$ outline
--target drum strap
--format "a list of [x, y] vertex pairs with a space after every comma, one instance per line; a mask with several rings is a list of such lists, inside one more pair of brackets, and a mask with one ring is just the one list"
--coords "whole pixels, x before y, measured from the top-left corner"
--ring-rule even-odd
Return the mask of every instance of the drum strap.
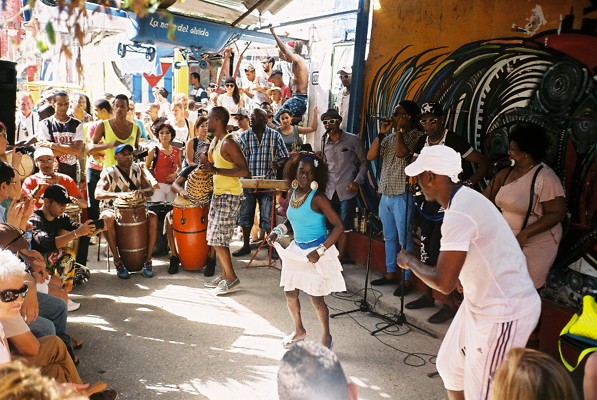
[[116, 169], [122, 177], [126, 180], [129, 185], [131, 190], [134, 191], [138, 189], [137, 185], [131, 180], [129, 176], [122, 171], [120, 169], [117, 165], [116, 168]]

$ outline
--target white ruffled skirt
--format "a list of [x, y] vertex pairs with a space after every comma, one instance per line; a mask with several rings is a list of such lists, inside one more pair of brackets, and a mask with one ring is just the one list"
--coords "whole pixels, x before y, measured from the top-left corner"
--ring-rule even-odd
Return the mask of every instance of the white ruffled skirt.
[[284, 249], [277, 241], [274, 246], [282, 262], [280, 286], [286, 291], [290, 291], [298, 289], [312, 296], [324, 296], [328, 295], [332, 292], [341, 292], [346, 290], [345, 282], [341, 273], [343, 269], [338, 257], [338, 252], [335, 246], [328, 248], [323, 256], [315, 264], [308, 262], [307, 255], [316, 248], [302, 249], [292, 241], [288, 247]]

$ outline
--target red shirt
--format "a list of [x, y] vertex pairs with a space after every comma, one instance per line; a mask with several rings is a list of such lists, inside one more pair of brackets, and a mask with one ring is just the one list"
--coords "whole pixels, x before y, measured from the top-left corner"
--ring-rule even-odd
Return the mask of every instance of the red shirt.
[[177, 171], [178, 162], [180, 149], [176, 147], [172, 146], [172, 151], [170, 155], [166, 155], [164, 151], [160, 149], [158, 152], [158, 157], [154, 169], [154, 176], [156, 180], [160, 183], [167, 183], [167, 176]]
[[[64, 174], [59, 173], [55, 173], [58, 182], [52, 182], [64, 186], [67, 190], [69, 196], [78, 198], [82, 195], [75, 181], [70, 177]], [[31, 194], [38, 186], [43, 177], [41, 173], [37, 173], [26, 178], [22, 186], [22, 193], [29, 197]], [[41, 198], [47, 186], [38, 191], [36, 194], [35, 205], [35, 210], [41, 209], [43, 205], [43, 201]]]

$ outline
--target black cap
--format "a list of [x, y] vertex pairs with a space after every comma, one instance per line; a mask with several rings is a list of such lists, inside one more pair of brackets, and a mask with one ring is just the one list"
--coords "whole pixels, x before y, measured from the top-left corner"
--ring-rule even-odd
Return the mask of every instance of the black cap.
[[404, 100], [400, 102], [399, 101], [398, 105], [404, 108], [404, 109], [408, 115], [413, 116], [419, 116], [420, 114], [420, 109], [418, 105], [413, 101], [408, 100]]
[[426, 102], [428, 103], [424, 103], [421, 107], [421, 115], [424, 114], [431, 114], [435, 116], [442, 116], [444, 115], [442, 107], [440, 103], [436, 102]]
[[49, 185], [43, 194], [43, 198], [53, 200], [61, 204], [66, 204], [73, 203], [65, 187], [61, 185], [57, 184]]
[[331, 108], [329, 109], [321, 115], [321, 121], [322, 121], [326, 118], [340, 119], [341, 121], [342, 117], [341, 116], [336, 109]]

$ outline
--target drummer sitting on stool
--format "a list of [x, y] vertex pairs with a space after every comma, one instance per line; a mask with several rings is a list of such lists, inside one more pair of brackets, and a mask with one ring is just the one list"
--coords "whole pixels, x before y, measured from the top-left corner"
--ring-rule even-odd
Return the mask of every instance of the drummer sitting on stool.
[[[64, 187], [55, 183], [46, 188], [43, 197], [43, 205], [41, 209], [34, 212], [28, 221], [32, 224], [32, 249], [41, 252], [50, 267], [63, 269], [57, 273], [61, 276], [69, 275], [70, 270], [74, 273], [74, 261], [71, 257], [70, 267], [67, 254], [59, 251], [64, 248], [72, 241], [83, 236], [92, 236], [98, 232], [92, 220], [88, 220], [83, 225], [72, 220], [65, 212], [67, 205], [74, 202]], [[67, 231], [63, 235], [61, 231]]]
[[29, 196], [35, 200], [35, 210], [41, 209], [44, 203], [41, 198], [48, 186], [52, 184], [58, 184], [62, 186], [68, 191], [68, 195], [76, 199], [75, 203], [81, 208], [87, 208], [87, 202], [83, 197], [75, 181], [67, 175], [61, 173], [55, 172], [53, 168], [54, 164], [54, 155], [52, 149], [41, 147], [34, 152], [34, 157], [35, 163], [39, 170], [39, 172], [26, 178], [23, 184], [22, 190], [25, 195]]
[[[189, 195], [188, 188], [186, 183], [192, 174], [203, 174], [203, 172], [197, 169], [198, 165], [197, 164], [186, 167], [182, 170], [172, 185], [172, 190], [180, 196], [196, 205], [201, 205], [197, 198]], [[172, 210], [166, 215], [165, 224], [168, 241], [171, 251], [170, 264], [168, 270], [168, 274], [174, 274], [178, 272], [180, 262], [178, 256], [174, 239], [172, 215]], [[216, 256], [215, 249], [211, 246], [209, 246], [207, 263], [204, 270], [204, 276], [209, 277], [214, 276], [216, 261]], [[200, 157], [200, 162], [203, 163], [207, 161], [204, 153], [202, 153]], [[207, 197], [207, 202], [209, 202], [209, 197]], [[211, 175], [209, 179], [211, 180]], [[209, 193], [204, 194], [209, 195]]]
[[[96, 188], [95, 197], [99, 200], [109, 200], [119, 198], [133, 197], [139, 199], [150, 197], [153, 193], [153, 189], [142, 170], [137, 164], [133, 164], [133, 147], [128, 144], [120, 144], [114, 150], [116, 165], [104, 169]], [[108, 245], [113, 254], [117, 275], [121, 279], [129, 278], [129, 272], [120, 257], [116, 243], [116, 221], [114, 211], [109, 209], [103, 211], [101, 216], [105, 221]], [[157, 215], [151, 211], [147, 211], [147, 249], [153, 249], [157, 235]], [[153, 277], [152, 264], [152, 251], [148, 250], [143, 269], [143, 275], [149, 278]]]

